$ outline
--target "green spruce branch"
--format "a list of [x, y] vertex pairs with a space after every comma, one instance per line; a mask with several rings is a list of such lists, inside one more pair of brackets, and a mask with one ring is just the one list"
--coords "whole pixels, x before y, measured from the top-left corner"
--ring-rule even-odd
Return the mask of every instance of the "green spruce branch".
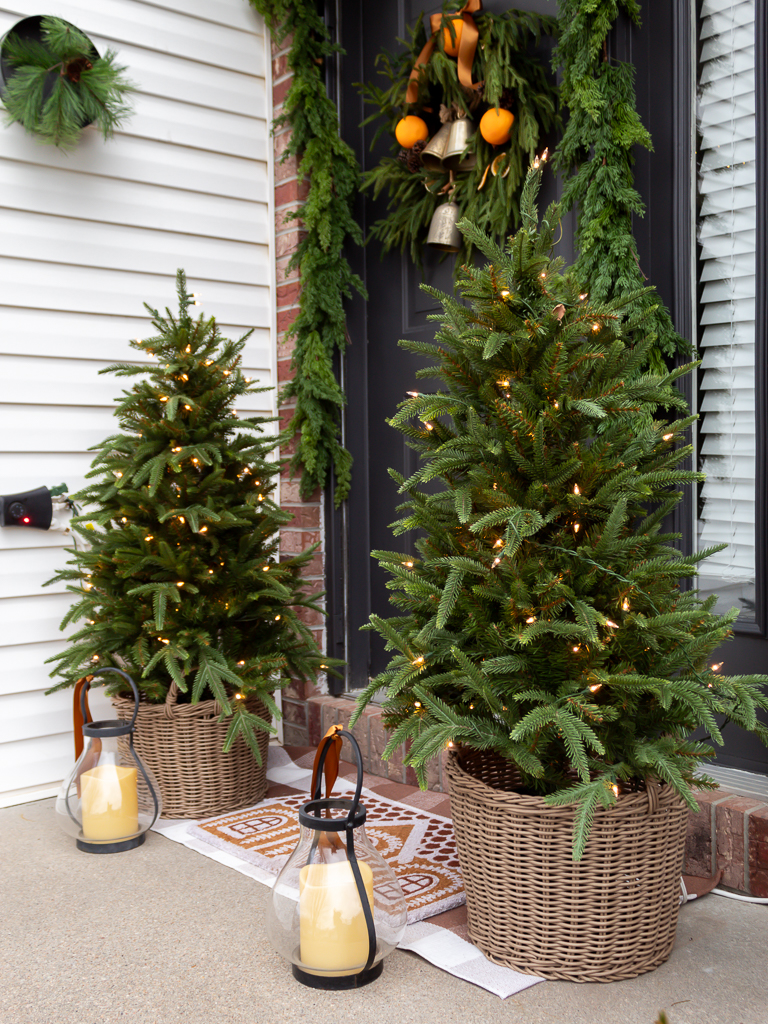
[[72, 498], [85, 510], [72, 520], [73, 529], [86, 546], [67, 550], [72, 557], [50, 583], [64, 583], [75, 599], [60, 628], [75, 625], [64, 650], [50, 659], [62, 680], [53, 689], [69, 686], [95, 666], [121, 668], [133, 677], [144, 700], [161, 703], [174, 682], [187, 702], [215, 698], [233, 718], [227, 739], [228, 746], [241, 732], [254, 751], [258, 749], [253, 729], [273, 729], [249, 710], [243, 697], [258, 696], [273, 715], [277, 710], [270, 695], [293, 677], [312, 678], [329, 667], [302, 618], [302, 609], [321, 611], [301, 574], [315, 549], [291, 557], [278, 556], [279, 529], [294, 518], [273, 500], [282, 463], [272, 457], [282, 438], [270, 429], [275, 417], [236, 416], [234, 406], [245, 398], [271, 390], [255, 386], [241, 371], [241, 354], [250, 332], [237, 341], [224, 340], [214, 319], [189, 314], [196, 303], [180, 270], [177, 277], [179, 312], [162, 314], [147, 306], [157, 335], [130, 343], [142, 355], [142, 363], [121, 362], [101, 370], [133, 382], [117, 401], [119, 431], [97, 444], [87, 486]]
[[250, 0], [278, 42], [291, 37], [288, 65], [293, 76], [281, 116], [275, 120], [273, 131], [288, 125], [293, 133], [282, 159], [298, 156], [298, 180], [307, 182], [308, 196], [294, 216], [302, 230], [302, 239], [287, 268], [300, 271], [299, 313], [290, 330], [295, 346], [291, 364], [296, 374], [282, 392], [281, 403], [295, 399], [295, 409], [287, 430], [299, 439], [291, 464], [293, 471], [301, 470], [301, 494], [306, 498], [325, 486], [332, 468], [336, 475], [335, 500], [337, 507], [349, 494], [352, 458], [340, 441], [341, 417], [346, 398], [333, 372], [334, 353], [344, 353], [348, 341], [343, 301], [355, 290], [365, 295], [364, 283], [352, 271], [343, 251], [350, 241], [362, 245], [362, 232], [352, 216], [352, 206], [359, 187], [359, 166], [351, 148], [339, 138], [338, 114], [324, 87], [323, 70], [326, 59], [340, 51], [329, 39], [328, 31], [314, 4], [305, 0]]
[[[380, 550], [373, 553], [388, 574], [395, 617], [370, 619], [391, 654], [388, 666], [361, 694], [352, 724], [378, 690], [385, 690], [385, 722], [393, 731], [388, 752], [409, 743], [408, 760], [425, 786], [427, 762], [448, 746], [493, 752], [515, 764], [523, 791], [540, 794], [551, 804], [574, 805], [574, 858], [582, 857], [595, 813], [652, 780], [672, 788], [689, 807], [696, 807], [694, 788], [713, 784], [696, 772], [722, 742], [723, 721], [734, 723], [768, 742], [768, 731], [756, 714], [768, 709], [767, 676], [724, 677], [711, 662], [712, 651], [729, 637], [737, 612], [713, 614], [714, 601], [680, 586], [712, 551], [686, 556], [673, 545], [678, 536], [661, 532], [664, 519], [701, 475], [679, 468], [690, 452], [683, 439], [693, 418], [675, 383], [698, 364], [659, 373], [641, 371], [656, 340], [652, 307], [635, 291], [600, 301], [551, 254], [561, 210], [553, 204], [538, 225], [534, 202], [542, 168], [532, 169], [521, 198], [525, 224], [503, 249], [467, 220], [459, 225], [486, 258], [486, 266], [462, 268], [457, 298], [432, 291], [442, 304], [434, 342], [401, 342], [404, 348], [432, 357], [418, 376], [438, 387], [403, 401], [391, 422], [420, 455], [420, 467], [407, 479], [392, 473], [404, 498], [393, 533], [420, 531], [414, 556]], [[707, 739], [691, 738], [702, 727]]]
[[609, 57], [608, 38], [621, 10], [639, 27], [641, 5], [635, 0], [559, 0], [559, 42], [553, 56], [553, 67], [561, 69], [560, 96], [569, 113], [565, 131], [553, 158], [553, 166], [564, 173], [563, 209], [578, 209], [577, 234], [578, 256], [574, 268], [595, 301], [604, 302], [637, 291], [634, 307], [649, 314], [648, 329], [657, 336], [647, 358], [654, 371], [662, 373], [666, 360], [691, 353], [690, 345], [676, 332], [669, 313], [655, 292], [642, 290], [647, 282], [639, 261], [632, 225], [633, 218], [644, 215], [644, 205], [633, 183], [634, 146], [652, 150], [652, 139], [637, 114], [634, 83], [634, 66]]

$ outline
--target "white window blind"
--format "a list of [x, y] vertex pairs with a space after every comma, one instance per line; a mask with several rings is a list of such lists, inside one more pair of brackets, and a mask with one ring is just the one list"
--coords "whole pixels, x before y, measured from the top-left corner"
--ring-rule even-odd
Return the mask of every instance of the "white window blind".
[[701, 52], [698, 71], [699, 177], [700, 312], [702, 368], [699, 408], [701, 414], [699, 468], [708, 475], [700, 494], [698, 533], [699, 550], [726, 541], [729, 547], [702, 562], [699, 586], [704, 593], [718, 593], [718, 610], [740, 607], [742, 621], [754, 618], [755, 570], [755, 278], [756, 222], [754, 42], [755, 36], [755, 0], [702, 0], [700, 27]]

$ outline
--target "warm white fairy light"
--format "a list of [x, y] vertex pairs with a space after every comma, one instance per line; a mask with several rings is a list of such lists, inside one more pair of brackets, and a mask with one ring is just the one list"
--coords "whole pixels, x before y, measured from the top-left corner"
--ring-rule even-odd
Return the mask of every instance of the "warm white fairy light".
[[166, 402], [169, 400], [168, 397], [169, 396], [160, 396], [160, 401], [162, 402]]
[[630, 610], [630, 604], [627, 598], [625, 598], [622, 603], [622, 610], [626, 612]]
[[574, 646], [572, 648], [573, 653], [578, 653], [580, 649], [580, 646], [578, 645]]
[[281, 619], [281, 615], [277, 615], [276, 617], [275, 615], [275, 621], [279, 621]]
[[206, 360], [205, 363], [206, 366], [212, 365], [213, 361], [214, 360]]
[[118, 471], [113, 471], [114, 474], [116, 478], [120, 478], [123, 476], [122, 472]]
[[271, 566], [267, 565], [263, 567], [262, 566], [262, 571], [267, 572], [268, 572], [270, 567]]
[[230, 375], [230, 371], [228, 370], [224, 370], [223, 373], [223, 375], [228, 376]]
[[201, 533], [205, 533], [208, 531], [208, 527], [206, 526], [202, 526], [199, 531]]
[[600, 324], [595, 322], [592, 326], [593, 333], [594, 332], [596, 332], [600, 330]]
[[605, 625], [611, 628], [618, 628], [618, 624], [609, 619], [605, 619]]
[[184, 517], [184, 516], [179, 515], [181, 516], [178, 516], [178, 519], [181, 524], [185, 524], [186, 521]]
[[419, 656], [411, 663], [415, 666], [421, 665], [425, 662], [423, 661], [425, 660], [423, 656]]
[[190, 353], [191, 351], [191, 345], [187, 345], [186, 349], [185, 350], [186, 353]]
[[167, 645], [171, 644], [169, 639], [162, 638], [158, 638], [159, 642], [160, 642]]
[[580, 495], [580, 490], [578, 484], [575, 484], [573, 490], [574, 495]]
[[542, 279], [546, 278], [546, 271], [542, 271], [540, 275], [540, 276]]
[[415, 391], [407, 391], [406, 394], [411, 397], [414, 398], [420, 397], [421, 392]]
[[237, 662], [238, 666], [243, 666], [245, 665], [245, 661], [243, 660], [241, 660]]
[[446, 744], [446, 749], [454, 749], [454, 744], [452, 740], [448, 740]]
[[496, 382], [499, 387], [508, 388], [510, 385], [510, 381], [507, 379], [503, 379]]
[[492, 564], [492, 568], [497, 566], [501, 561], [501, 557], [496, 557], [498, 558], [495, 558]]
[[260, 502], [264, 500], [264, 495], [260, 493], [258, 496], [258, 501]]
[[674, 435], [672, 434], [674, 433], [668, 433], [662, 436], [664, 441], [668, 441], [672, 439]]
[[237, 693], [234, 695], [236, 700], [241, 700], [243, 699], [243, 695], [239, 693]]
[[214, 570], [213, 569], [209, 569], [207, 573], [211, 575], [214, 574]]
[[528, 624], [532, 624], [536, 622], [536, 620], [535, 616], [531, 616], [526, 619], [526, 623]]
[[198, 461], [200, 461], [196, 458], [192, 458], [193, 465], [194, 464], [198, 464]]
[[127, 524], [128, 520], [126, 517], [122, 517], [121, 521], [123, 524]]
[[426, 429], [430, 431], [434, 429], [434, 425], [433, 424], [429, 422], [425, 422]]
[[99, 661], [99, 656], [98, 654], [94, 654], [91, 659], [93, 663]]
[[176, 585], [180, 588], [184, 586], [185, 585], [184, 581], [177, 581]]
[[582, 301], [586, 300], [588, 298], [588, 294], [586, 293], [581, 293], [578, 298]]
[[494, 548], [496, 548], [500, 547], [504, 544], [504, 540], [502, 538], [498, 538], [494, 543]]
[[184, 381], [188, 381], [188, 375], [182, 373], [181, 378]]
[[620, 792], [619, 789], [619, 785], [615, 784], [611, 787], [615, 796], [618, 797]]
[[576, 522], [575, 524], [574, 522], [574, 533], [575, 533], [579, 532], [581, 523]]
[[555, 410], [559, 410], [559, 403], [556, 401], [553, 403]]
[[714, 673], [719, 673], [722, 668], [724, 663], [722, 662], [720, 663], [716, 663], [711, 665], [711, 671], [716, 672]]
[[184, 408], [187, 410], [191, 410], [192, 407], [188, 404], [185, 404]]
[[403, 565], [404, 566], [408, 568], [412, 568], [414, 564], [413, 561], [406, 561], [402, 563]]
[[421, 702], [419, 701], [415, 701], [414, 704], [414, 708], [419, 709], [422, 707]]
[[602, 687], [602, 684], [597, 683], [599, 684], [596, 684], [590, 685], [589, 689], [591, 692], [595, 693], [599, 692]]

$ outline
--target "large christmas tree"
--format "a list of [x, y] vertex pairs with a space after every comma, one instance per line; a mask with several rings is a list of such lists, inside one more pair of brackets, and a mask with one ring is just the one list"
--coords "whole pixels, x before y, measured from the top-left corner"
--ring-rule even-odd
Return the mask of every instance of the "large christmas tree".
[[259, 757], [254, 731], [272, 726], [247, 710], [245, 698], [255, 693], [276, 714], [272, 692], [284, 685], [289, 675], [314, 677], [325, 664], [312, 635], [299, 616], [300, 608], [317, 608], [302, 581], [301, 570], [311, 556], [312, 548], [296, 557], [278, 558], [278, 529], [293, 518], [272, 500], [282, 463], [270, 458], [280, 438], [267, 429], [273, 417], [237, 417], [235, 404], [243, 395], [265, 392], [242, 375], [240, 354], [251, 331], [238, 341], [223, 340], [214, 318], [192, 317], [188, 309], [195, 304], [181, 269], [177, 277], [179, 313], [162, 315], [148, 306], [157, 336], [130, 342], [152, 365], [120, 363], [100, 371], [141, 378], [119, 399], [116, 411], [121, 431], [100, 443], [89, 475], [96, 481], [72, 498], [87, 509], [72, 525], [86, 544], [57, 576], [78, 597], [61, 625], [85, 619], [65, 650], [52, 659], [65, 680], [52, 689], [68, 686], [96, 665], [121, 667], [135, 678], [144, 700], [162, 702], [174, 680], [185, 700], [218, 699], [225, 714], [233, 714], [226, 745], [241, 733]]
[[555, 803], [577, 803], [574, 856], [581, 857], [596, 806], [611, 806], [623, 789], [638, 789], [650, 778], [670, 785], [694, 808], [694, 774], [701, 760], [714, 754], [711, 742], [691, 740], [691, 732], [703, 725], [714, 743], [721, 743], [722, 716], [768, 740], [768, 730], [756, 719], [756, 708], [768, 708], [763, 677], [723, 677], [709, 661], [712, 650], [727, 638], [738, 611], [720, 617], [679, 581], [695, 576], [697, 563], [711, 551], [684, 556], [661, 525], [682, 496], [678, 488], [702, 477], [677, 468], [690, 452], [681, 441], [693, 418], [673, 383], [692, 366], [659, 375], [640, 372], [655, 338], [649, 334], [632, 295], [606, 303], [594, 302], [551, 256], [560, 210], [551, 206], [539, 227], [535, 201], [542, 170], [536, 161], [523, 191], [523, 226], [503, 251], [466, 220], [459, 226], [489, 261], [485, 268], [463, 267], [459, 285], [464, 301], [430, 290], [442, 305], [436, 342], [400, 342], [432, 361], [419, 375], [441, 385], [435, 393], [413, 392], [391, 421], [421, 455], [422, 466], [408, 481], [391, 472], [407, 499], [394, 532], [422, 531], [415, 557], [383, 550], [374, 553], [391, 575], [392, 601], [402, 613], [393, 618], [370, 617], [393, 653], [387, 669], [362, 693], [356, 716], [379, 688], [386, 688], [385, 719], [393, 731], [385, 756], [410, 740], [409, 761], [425, 785], [425, 763], [448, 746], [494, 751], [517, 765], [522, 788]]

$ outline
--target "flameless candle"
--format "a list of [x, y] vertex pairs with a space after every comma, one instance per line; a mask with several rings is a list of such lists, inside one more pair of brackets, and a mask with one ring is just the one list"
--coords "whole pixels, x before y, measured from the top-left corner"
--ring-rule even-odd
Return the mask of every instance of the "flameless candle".
[[90, 840], [120, 840], [136, 834], [138, 830], [138, 812], [137, 769], [120, 765], [104, 764], [84, 772], [80, 777], [82, 792], [82, 826], [84, 838]]
[[[368, 933], [363, 909], [350, 864], [345, 861], [304, 865], [299, 876], [300, 941], [300, 958], [308, 972], [337, 976], [355, 972], [365, 964], [369, 953]], [[360, 860], [358, 864], [370, 906], [373, 912], [373, 877], [371, 867]]]

